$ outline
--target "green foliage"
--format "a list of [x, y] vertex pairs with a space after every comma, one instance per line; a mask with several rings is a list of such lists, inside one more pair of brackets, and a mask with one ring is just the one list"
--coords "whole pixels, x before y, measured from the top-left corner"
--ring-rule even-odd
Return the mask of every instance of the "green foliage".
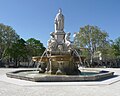
[[[13, 28], [9, 26], [2, 24], [0, 24], [0, 59], [4, 59], [6, 52], [6, 50], [7, 52], [9, 48], [11, 48], [13, 43], [16, 43], [19, 38], [19, 34], [18, 36], [17, 34]], [[8, 55], [7, 57], [9, 57]]]
[[29, 51], [30, 54], [28, 55], [34, 56], [38, 56], [42, 55], [43, 51], [44, 53], [45, 48], [41, 42], [40, 41], [33, 38], [31, 38], [26, 41], [27, 43], [27, 44]]
[[15, 43], [13, 44], [11, 48], [9, 48], [10, 51], [8, 53], [10, 56], [11, 57], [15, 59], [16, 59], [20, 58], [18, 59], [22, 58], [26, 58], [27, 57], [27, 53], [28, 51], [27, 50], [26, 43], [22, 38], [20, 39]]
[[99, 47], [100, 49], [100, 47], [104, 47], [104, 45], [107, 41], [106, 40], [108, 36], [108, 34], [107, 33], [100, 30], [97, 26], [93, 26], [87, 25], [87, 26], [80, 28], [80, 32], [78, 32], [75, 38], [75, 43], [78, 47], [82, 47], [89, 48], [89, 49], [94, 48], [91, 50], [95, 50]]
[[9, 64], [9, 62], [14, 62], [16, 65], [17, 67], [18, 62], [24, 61], [25, 60], [26, 62], [26, 59], [29, 63], [29, 59], [30, 61], [32, 56], [37, 56], [42, 55], [43, 51], [44, 53], [45, 48], [41, 42], [40, 41], [33, 38], [31, 38], [26, 41], [23, 39], [19, 37], [19, 36], [12, 27], [2, 24], [0, 24], [0, 61], [5, 62]]
[[114, 53], [116, 57], [120, 57], [120, 37], [118, 37], [115, 41], [113, 45]]
[[99, 30], [101, 29], [96, 26], [92, 26], [88, 25], [84, 27], [79, 28], [81, 29], [80, 30], [76, 35], [74, 39], [75, 46], [78, 48], [83, 48], [88, 49], [88, 52], [90, 56], [91, 60], [92, 61], [94, 53], [97, 51], [101, 51], [106, 48], [107, 43], [108, 45], [107, 37], [108, 39], [108, 34], [106, 32]]
[[104, 49], [101, 49], [102, 55], [105, 59], [114, 59], [116, 57], [114, 53], [113, 42], [114, 41], [110, 40], [109, 43], [107, 43]]

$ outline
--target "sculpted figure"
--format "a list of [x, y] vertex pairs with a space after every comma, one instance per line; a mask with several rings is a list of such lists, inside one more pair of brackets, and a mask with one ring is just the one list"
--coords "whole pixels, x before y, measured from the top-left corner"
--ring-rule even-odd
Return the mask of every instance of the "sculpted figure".
[[59, 51], [63, 51], [63, 46], [62, 45], [58, 45], [58, 47]]
[[70, 33], [67, 33], [65, 36], [65, 44], [68, 46], [66, 47], [70, 46], [71, 42], [70, 41]]
[[65, 36], [65, 43], [68, 49], [69, 50], [73, 49], [73, 45], [71, 41], [70, 40], [70, 33], [67, 33]]
[[48, 48], [50, 51], [54, 50], [54, 52], [57, 44], [57, 43], [54, 37], [54, 33], [55, 32], [51, 33], [51, 37], [49, 41], [48, 39]]
[[64, 17], [62, 13], [62, 10], [60, 8], [59, 11], [55, 18], [55, 23], [54, 21], [55, 25], [55, 31], [56, 33], [58, 29], [58, 31], [63, 31], [64, 27]]

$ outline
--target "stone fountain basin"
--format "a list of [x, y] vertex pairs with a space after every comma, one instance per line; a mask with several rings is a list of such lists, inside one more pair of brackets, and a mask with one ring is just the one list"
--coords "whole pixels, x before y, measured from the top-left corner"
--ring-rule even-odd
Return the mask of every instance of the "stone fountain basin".
[[31, 81], [38, 82], [71, 82], [75, 81], [73, 82], [78, 81], [93, 81], [104, 80], [113, 76], [114, 72], [104, 71], [98, 71], [94, 72], [90, 71], [91, 72], [86, 71], [89, 73], [94, 73], [89, 75], [85, 74], [84, 73], [86, 72], [82, 72], [82, 75], [53, 75], [47, 74], [43, 73], [45, 74], [40, 74], [39, 71], [27, 70], [17, 70], [19, 71], [15, 71], [6, 73], [7, 77], [14, 78], [18, 79]]
[[[47, 56], [40, 57], [42, 56], [36, 56], [32, 57], [32, 60], [34, 61], [41, 62], [39, 61], [44, 62], [49, 62], [49, 58], [51, 58], [52, 61], [72, 61], [70, 60], [74, 58], [73, 57], [69, 55], [54, 55], [56, 56], [51, 56], [45, 57]], [[78, 61], [79, 61], [79, 58], [78, 57], [74, 57], [75, 60]], [[84, 61], [85, 57], [81, 57], [81, 60]], [[42, 59], [41, 60], [41, 58], [42, 58]]]

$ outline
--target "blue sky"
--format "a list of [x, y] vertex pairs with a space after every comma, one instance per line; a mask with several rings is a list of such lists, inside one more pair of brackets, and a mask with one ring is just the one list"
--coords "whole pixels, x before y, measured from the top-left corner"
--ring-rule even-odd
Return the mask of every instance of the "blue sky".
[[47, 44], [47, 40], [48, 40], [50, 36], [49, 34], [54, 31], [54, 19], [57, 13], [59, 8], [62, 8], [64, 16], [65, 16], [65, 29], [63, 29], [67, 32], [71, 32], [71, 35], [75, 34], [73, 33], [79, 31], [80, 27], [82, 27], [89, 24], [90, 25], [94, 25], [109, 33], [109, 38], [114, 40], [120, 36], [120, 10], [120, 0], [0, 0], [0, 23], [13, 27], [19, 35], [26, 40], [32, 37], [33, 38], [35, 38], [39, 40], [46, 46]]

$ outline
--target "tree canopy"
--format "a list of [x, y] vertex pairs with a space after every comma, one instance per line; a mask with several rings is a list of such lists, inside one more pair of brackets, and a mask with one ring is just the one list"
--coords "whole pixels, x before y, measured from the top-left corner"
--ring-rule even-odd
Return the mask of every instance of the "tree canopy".
[[35, 38], [31, 38], [25, 41], [22, 37], [21, 39], [20, 37], [15, 31], [12, 27], [2, 24], [0, 24], [0, 62], [3, 61], [1, 62], [5, 62], [9, 64], [9, 62], [14, 62], [16, 66], [17, 66], [19, 62], [26, 60], [29, 62], [29, 60], [30, 60], [32, 56], [39, 56], [43, 54], [41, 53], [43, 53], [45, 49], [44, 45], [39, 41], [41, 40], [36, 40]]
[[100, 29], [100, 28], [96, 26], [92, 26], [88, 25], [87, 26], [81, 27], [79, 32], [77, 33], [76, 34], [76, 35], [74, 39], [75, 46], [78, 48], [84, 48], [88, 50], [91, 60], [92, 63], [93, 56], [96, 51], [99, 51], [105, 49], [105, 48], [108, 43], [107, 37], [108, 39], [108, 33], [101, 30]]
[[0, 24], [0, 59], [3, 59], [6, 52], [12, 45], [14, 43], [16, 43], [19, 38], [19, 36], [12, 27], [2, 24]]
[[29, 51], [32, 56], [41, 56], [45, 49], [46, 48], [42, 45], [44, 44], [40, 42], [40, 41], [33, 38], [31, 38], [26, 41]]
[[113, 45], [114, 53], [116, 57], [120, 57], [120, 37], [118, 37], [115, 41]]

